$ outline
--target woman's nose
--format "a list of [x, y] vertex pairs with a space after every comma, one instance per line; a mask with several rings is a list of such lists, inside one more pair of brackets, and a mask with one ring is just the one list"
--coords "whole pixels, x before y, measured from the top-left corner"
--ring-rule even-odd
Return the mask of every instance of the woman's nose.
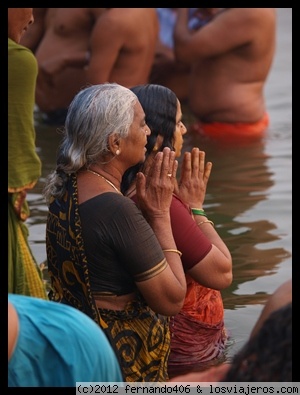
[[183, 135], [187, 133], [187, 129], [185, 125], [181, 122], [181, 126], [180, 124], [181, 128], [180, 131], [181, 129], [181, 134]]

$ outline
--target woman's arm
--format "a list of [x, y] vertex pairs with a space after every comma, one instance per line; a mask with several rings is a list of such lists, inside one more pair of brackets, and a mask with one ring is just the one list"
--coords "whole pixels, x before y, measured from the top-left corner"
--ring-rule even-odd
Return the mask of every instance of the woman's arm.
[[[232, 281], [232, 260], [230, 252], [216, 230], [213, 223], [207, 217], [203, 208], [206, 192], [207, 184], [211, 173], [212, 163], [210, 162], [205, 163], [205, 152], [201, 151], [197, 148], [193, 148], [191, 152], [185, 152], [182, 164], [181, 176], [175, 190], [177, 195], [190, 208], [191, 214], [187, 210], [171, 209], [172, 219], [172, 225], [175, 241], [184, 253], [182, 259], [188, 273], [191, 276], [202, 285], [211, 288], [218, 289], [222, 289], [230, 285]], [[208, 251], [207, 242], [211, 242], [212, 248]], [[197, 256], [200, 258], [196, 263]], [[177, 202], [177, 206], [181, 204]]]
[[[156, 311], [166, 315], [173, 315], [179, 312], [183, 304], [186, 291], [186, 282], [181, 260], [180, 254], [176, 252], [177, 248], [172, 231], [170, 215], [170, 206], [175, 183], [178, 164], [175, 158], [175, 152], [166, 147], [163, 152], [158, 152], [153, 165], [149, 170], [148, 174], [138, 173], [136, 183], [138, 204], [144, 216], [148, 221], [154, 232], [166, 257], [168, 264], [167, 268], [159, 274], [151, 279], [137, 284], [151, 308]], [[153, 295], [157, 296], [153, 300]]]

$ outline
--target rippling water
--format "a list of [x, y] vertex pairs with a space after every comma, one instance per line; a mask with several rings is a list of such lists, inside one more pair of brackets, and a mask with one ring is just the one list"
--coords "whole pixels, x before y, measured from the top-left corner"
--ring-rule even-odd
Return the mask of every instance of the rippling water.
[[[220, 146], [204, 139], [198, 135], [186, 134], [184, 150], [197, 146], [206, 151], [207, 159], [213, 162], [213, 170], [208, 186], [205, 207], [210, 219], [214, 221], [219, 232], [232, 253], [234, 278], [231, 286], [222, 292], [225, 306], [225, 322], [231, 336], [227, 352], [228, 360], [247, 340], [250, 332], [268, 296], [283, 282], [292, 276], [292, 8], [280, 8], [278, 12], [277, 50], [271, 72], [267, 81], [265, 91], [271, 124], [266, 138], [262, 141], [242, 146]], [[39, 263], [46, 262], [45, 239], [45, 225], [47, 208], [41, 195], [46, 175], [55, 167], [55, 157], [60, 135], [52, 128], [37, 124], [37, 148], [43, 164], [42, 177], [33, 191], [28, 195], [31, 211], [31, 216], [28, 221], [31, 247]], [[184, 120], [188, 126], [192, 116], [184, 109]]]

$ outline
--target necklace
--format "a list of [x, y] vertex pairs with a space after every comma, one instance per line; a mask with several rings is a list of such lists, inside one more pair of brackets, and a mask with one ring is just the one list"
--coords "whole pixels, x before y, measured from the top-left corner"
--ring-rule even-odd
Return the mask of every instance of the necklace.
[[114, 188], [117, 193], [122, 194], [120, 190], [110, 181], [100, 174], [96, 172], [89, 169], [86, 169], [86, 171], [91, 173], [97, 176], [102, 178], [104, 180], [111, 186]]

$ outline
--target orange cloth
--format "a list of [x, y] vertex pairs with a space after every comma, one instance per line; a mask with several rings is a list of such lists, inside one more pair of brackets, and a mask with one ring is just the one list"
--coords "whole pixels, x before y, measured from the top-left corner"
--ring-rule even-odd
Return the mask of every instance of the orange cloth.
[[187, 284], [187, 292], [182, 310], [170, 320], [171, 342], [171, 351], [168, 362], [168, 368], [171, 373], [173, 367], [180, 365], [193, 365], [210, 361], [223, 355], [226, 345], [227, 335], [224, 324], [224, 309], [222, 297], [220, 291], [204, 287], [193, 280]]
[[220, 291], [205, 287], [193, 280], [189, 279], [187, 282], [187, 290], [183, 307], [180, 312], [191, 317], [208, 325], [215, 325], [220, 323], [224, 318], [224, 310], [222, 297]]
[[261, 120], [251, 123], [233, 123], [211, 122], [212, 123], [197, 122], [191, 125], [191, 130], [210, 137], [216, 139], [228, 139], [232, 140], [244, 138], [258, 138], [263, 137], [265, 131], [269, 125], [269, 117], [268, 113], [265, 113]]

